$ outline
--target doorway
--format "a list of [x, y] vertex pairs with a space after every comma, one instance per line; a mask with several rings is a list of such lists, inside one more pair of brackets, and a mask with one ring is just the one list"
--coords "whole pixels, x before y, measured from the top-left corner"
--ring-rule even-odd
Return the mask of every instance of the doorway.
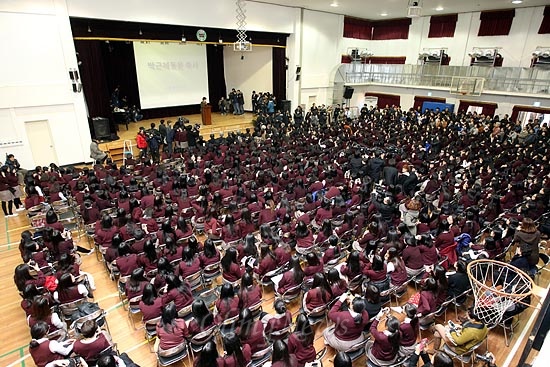
[[25, 127], [33, 158], [35, 165], [45, 166], [51, 163], [57, 164], [58, 161], [56, 152], [52, 137], [48, 120], [38, 120], [34, 121], [25, 121]]

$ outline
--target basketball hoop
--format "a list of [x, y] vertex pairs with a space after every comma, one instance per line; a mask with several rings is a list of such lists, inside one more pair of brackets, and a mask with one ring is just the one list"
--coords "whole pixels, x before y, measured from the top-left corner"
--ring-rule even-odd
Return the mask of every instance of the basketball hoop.
[[474, 311], [479, 318], [487, 325], [494, 325], [500, 322], [506, 310], [515, 304], [520, 303], [527, 306], [532, 307], [529, 301], [525, 301], [528, 296], [535, 295], [541, 298], [544, 294], [545, 290], [535, 285], [533, 281], [527, 274], [515, 267], [509, 264], [489, 259], [474, 260], [468, 264], [467, 271], [475, 298]]

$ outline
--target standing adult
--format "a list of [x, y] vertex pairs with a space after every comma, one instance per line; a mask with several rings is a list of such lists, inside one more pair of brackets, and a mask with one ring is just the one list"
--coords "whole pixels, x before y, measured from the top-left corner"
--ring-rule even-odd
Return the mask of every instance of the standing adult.
[[136, 144], [138, 148], [139, 150], [140, 148], [140, 158], [145, 158], [147, 155], [147, 141], [144, 127], [140, 127], [139, 131], [136, 137]]
[[18, 161], [15, 157], [14, 154], [8, 154], [6, 157], [5, 165], [6, 165], [11, 169], [15, 170], [16, 174], [17, 174], [19, 186], [24, 184], [24, 178], [28, 171], [25, 169], [21, 168], [21, 167]]
[[520, 226], [514, 234], [514, 243], [520, 246], [522, 254], [527, 255], [527, 260], [530, 267], [536, 266], [539, 260], [539, 250], [538, 246], [540, 241], [541, 235], [534, 222], [531, 218], [526, 217], [522, 221]]
[[171, 123], [170, 119], [167, 123], [166, 130], [166, 135], [165, 139], [166, 145], [165, 143], [167, 153], [172, 156], [173, 150], [173, 144], [175, 136], [175, 129], [171, 127]]
[[166, 127], [164, 118], [160, 120], [160, 124], [158, 129], [161, 139], [161, 140], [159, 145], [163, 145], [163, 149], [160, 151], [164, 151], [166, 148], [166, 147], [167, 127]]
[[235, 115], [239, 114], [239, 110], [237, 93], [234, 87], [229, 94], [229, 98], [231, 102], [233, 109], [233, 114]]
[[12, 185], [8, 166], [3, 166], [0, 170], [0, 198], [3, 212], [5, 217], [12, 217], [18, 215], [13, 213], [13, 201], [15, 198], [14, 194], [14, 190], [11, 185]]
[[243, 93], [239, 90], [237, 90], [237, 102], [239, 110], [238, 114], [244, 114], [244, 98]]

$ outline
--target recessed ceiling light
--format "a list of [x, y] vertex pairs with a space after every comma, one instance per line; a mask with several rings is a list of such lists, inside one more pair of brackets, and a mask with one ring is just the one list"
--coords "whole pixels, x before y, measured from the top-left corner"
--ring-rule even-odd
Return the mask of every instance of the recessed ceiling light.
[[329, 5], [332, 7], [337, 7], [340, 5], [336, 2], [333, 2]]
[[436, 11], [442, 11], [445, 9], [441, 6], [437, 6], [439, 7], [435, 8]]
[[382, 13], [379, 15], [384, 17], [389, 15], [387, 14], [389, 13], [384, 13], [386, 12]]
[[524, 1], [522, 0], [512, 0], [511, 3], [514, 4], [520, 4]]

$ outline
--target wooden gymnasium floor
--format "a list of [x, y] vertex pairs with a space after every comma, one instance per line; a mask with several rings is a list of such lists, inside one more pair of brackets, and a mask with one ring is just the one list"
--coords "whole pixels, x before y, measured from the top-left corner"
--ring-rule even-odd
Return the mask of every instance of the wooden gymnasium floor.
[[[21, 261], [17, 247], [22, 230], [30, 229], [28, 220], [23, 211], [18, 216], [13, 218], [0, 218], [4, 223], [4, 230], [0, 231], [0, 256], [2, 260], [0, 271], [0, 333], [2, 342], [0, 344], [0, 366], [17, 366], [26, 367], [34, 365], [28, 353], [28, 344], [30, 340], [29, 329], [25, 321], [24, 313], [20, 307], [20, 298], [13, 283], [13, 270]], [[95, 254], [83, 257], [83, 270], [93, 274], [96, 282], [95, 300], [107, 313], [107, 318], [113, 339], [117, 344], [119, 351], [128, 353], [133, 360], [143, 367], [156, 366], [155, 354], [150, 352], [145, 340], [143, 330], [134, 330], [128, 318], [127, 311], [122, 307], [116, 288], [116, 283], [110, 280], [103, 265], [97, 261]], [[499, 328], [489, 333], [489, 348], [497, 357], [497, 365], [501, 367], [505, 366], [505, 360], [510, 365], [515, 366], [531, 327], [527, 331], [525, 326], [533, 321], [533, 308], [522, 313], [520, 326], [516, 330], [509, 347], [505, 345], [502, 332]], [[227, 129], [243, 129], [250, 125], [251, 115], [247, 114], [243, 116], [223, 116], [215, 115], [212, 127], [202, 127], [202, 133], [208, 136], [211, 130], [217, 132]], [[151, 121], [143, 121], [137, 124], [131, 124], [128, 132], [122, 127], [121, 138], [133, 139], [140, 126], [148, 126]], [[264, 293], [263, 310], [271, 313], [274, 295], [271, 290]], [[315, 346], [318, 351], [324, 347], [322, 332], [326, 325], [322, 324], [316, 327], [316, 337]], [[550, 274], [544, 270], [538, 284], [548, 288]], [[323, 362], [325, 366], [332, 366], [334, 353], [330, 348]], [[76, 242], [87, 248], [88, 243], [84, 235], [80, 239], [75, 232]], [[288, 307], [295, 315], [299, 310], [299, 303], [295, 302]], [[365, 360], [363, 358], [355, 362], [354, 366], [365, 366]], [[454, 311], [450, 309], [447, 318], [455, 318]], [[199, 121], [198, 116], [190, 116], [192, 122]], [[409, 289], [409, 296], [415, 292], [412, 285]], [[408, 297], [404, 296], [400, 302], [404, 303]], [[429, 332], [424, 332], [423, 336], [428, 336]], [[185, 365], [190, 365], [188, 360]]]

